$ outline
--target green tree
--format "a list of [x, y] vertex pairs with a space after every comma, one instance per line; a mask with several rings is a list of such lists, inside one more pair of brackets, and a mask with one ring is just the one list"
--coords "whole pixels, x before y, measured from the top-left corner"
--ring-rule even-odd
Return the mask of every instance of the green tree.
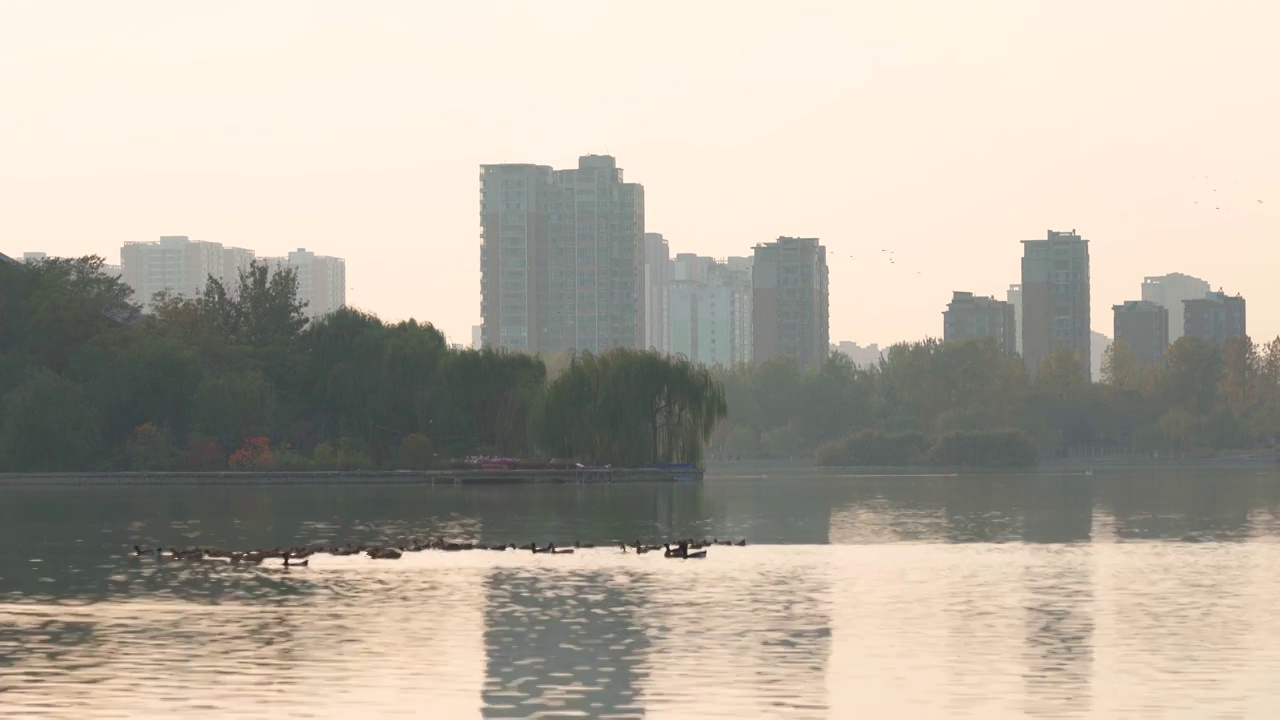
[[95, 459], [100, 431], [97, 417], [86, 404], [82, 388], [47, 370], [36, 370], [28, 375], [27, 379], [0, 399], [0, 468], [12, 471], [61, 471], [82, 469], [90, 466]]
[[1037, 369], [1035, 381], [1037, 391], [1042, 397], [1059, 402], [1077, 402], [1082, 400], [1089, 389], [1086, 360], [1080, 352], [1066, 347], [1060, 347], [1051, 352], [1041, 360]]
[[270, 268], [266, 263], [254, 260], [248, 268], [240, 271], [235, 292], [229, 292], [218, 279], [209, 276], [204, 292], [198, 303], [201, 316], [207, 324], [221, 328], [236, 343], [257, 347], [265, 347], [290, 343], [308, 323], [304, 313], [306, 303], [297, 299], [298, 282], [296, 272], [293, 268]]
[[1183, 408], [1194, 416], [1203, 416], [1212, 411], [1217, 402], [1223, 370], [1223, 362], [1221, 352], [1217, 346], [1185, 335], [1172, 344], [1166, 352], [1166, 368], [1161, 377], [1161, 393], [1171, 406]]
[[96, 255], [75, 259], [49, 259], [33, 264], [0, 264], [0, 335], [0, 352], [23, 358], [40, 367], [60, 372], [74, 353], [92, 339], [131, 320], [137, 314], [137, 307], [130, 302], [131, 290], [118, 279], [103, 272], [104, 260]]
[[708, 371], [681, 357], [665, 357], [655, 352], [617, 349], [598, 354], [584, 353], [575, 356], [566, 370], [548, 385], [536, 417], [541, 445], [555, 454], [570, 454], [592, 461], [628, 465], [681, 461], [700, 463], [705, 442], [727, 412], [723, 388]]
[[1228, 340], [1222, 347], [1222, 377], [1219, 392], [1222, 403], [1234, 418], [1243, 421], [1251, 417], [1261, 403], [1261, 360], [1256, 346], [1249, 337]]

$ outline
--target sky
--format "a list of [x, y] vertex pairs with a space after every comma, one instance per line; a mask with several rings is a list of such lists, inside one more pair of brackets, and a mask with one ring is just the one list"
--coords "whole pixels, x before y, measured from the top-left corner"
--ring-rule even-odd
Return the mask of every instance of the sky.
[[181, 234], [277, 256], [299, 247], [347, 259], [348, 303], [392, 321], [417, 317], [465, 344], [479, 318], [479, 164], [517, 161], [572, 168], [583, 153], [613, 154], [629, 180], [646, 186], [646, 230], [665, 234], [674, 252], [738, 256], [780, 235], [819, 237], [829, 250], [831, 339], [883, 344], [941, 334], [941, 314], [954, 289], [998, 296], [1019, 279], [1021, 241], [1072, 228], [1091, 242], [1093, 329], [1112, 335], [1111, 305], [1139, 297], [1142, 277], [1184, 271], [1246, 298], [1255, 341], [1280, 335], [1280, 81], [1280, 3], [1155, 0], [1055, 3], [1020, 0], [750, 3], [710, 1], [401, 2], [0, 0], [0, 252], [103, 256], [118, 263], [121, 243]]

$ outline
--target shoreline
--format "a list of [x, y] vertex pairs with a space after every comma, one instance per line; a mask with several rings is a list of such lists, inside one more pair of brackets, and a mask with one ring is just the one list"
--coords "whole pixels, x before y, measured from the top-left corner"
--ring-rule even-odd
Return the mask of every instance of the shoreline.
[[875, 475], [968, 475], [981, 474], [1000, 475], [1013, 474], [1026, 475], [1059, 473], [1063, 471], [1084, 471], [1104, 472], [1115, 470], [1156, 470], [1176, 468], [1212, 468], [1217, 467], [1263, 469], [1280, 467], [1280, 458], [1275, 451], [1220, 457], [1192, 458], [1165, 457], [1157, 458], [1135, 457], [1071, 458], [1045, 459], [1035, 465], [1023, 467], [956, 467], [913, 465], [870, 466], [866, 465], [816, 465], [800, 460], [768, 460], [708, 461], [707, 474], [713, 476], [757, 469], [806, 469], [812, 473], [825, 473], [836, 472]]
[[255, 472], [219, 471], [193, 472], [144, 472], [140, 471], [96, 472], [0, 473], [0, 486], [93, 486], [186, 485], [195, 486], [274, 485], [312, 486], [379, 484], [436, 486], [607, 484], [651, 482], [700, 482], [703, 478], [702, 470], [673, 470], [661, 468], [578, 468], [561, 470], [457, 470], [401, 471], [277, 471]]

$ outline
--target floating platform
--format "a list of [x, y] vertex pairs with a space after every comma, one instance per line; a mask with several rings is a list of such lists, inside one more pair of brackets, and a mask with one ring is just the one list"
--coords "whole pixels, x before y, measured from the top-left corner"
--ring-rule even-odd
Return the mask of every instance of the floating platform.
[[250, 485], [295, 485], [382, 484], [436, 486], [610, 484], [658, 482], [701, 482], [704, 472], [691, 466], [662, 466], [645, 468], [518, 469], [492, 470], [465, 469], [418, 471], [201, 472], [112, 472], [0, 474], [0, 487], [15, 486], [193, 485], [201, 486]]

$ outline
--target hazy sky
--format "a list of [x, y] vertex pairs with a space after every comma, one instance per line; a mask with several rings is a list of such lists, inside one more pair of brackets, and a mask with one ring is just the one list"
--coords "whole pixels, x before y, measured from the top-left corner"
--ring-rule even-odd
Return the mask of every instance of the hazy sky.
[[[830, 254], [832, 339], [882, 343], [941, 334], [941, 312], [953, 289], [999, 295], [1019, 277], [1020, 240], [1074, 228], [1092, 242], [1093, 328], [1112, 335], [1111, 304], [1139, 297], [1142, 276], [1184, 271], [1248, 298], [1250, 334], [1260, 340], [1280, 334], [1280, 80], [1280, 3], [1153, 0], [1057, 3], [1017, 0], [994, 2], [477, 2], [175, 2], [0, 0], [0, 251], [103, 255], [116, 263], [121, 243], [178, 233], [276, 255], [298, 247], [347, 258], [348, 302], [389, 319], [428, 319], [463, 343], [479, 318], [478, 165], [524, 161], [571, 168], [581, 153], [610, 153], [646, 192], [647, 230], [666, 234], [674, 251], [726, 257], [783, 234], [821, 237]], [[895, 249], [897, 262], [889, 266], [881, 248]]]

